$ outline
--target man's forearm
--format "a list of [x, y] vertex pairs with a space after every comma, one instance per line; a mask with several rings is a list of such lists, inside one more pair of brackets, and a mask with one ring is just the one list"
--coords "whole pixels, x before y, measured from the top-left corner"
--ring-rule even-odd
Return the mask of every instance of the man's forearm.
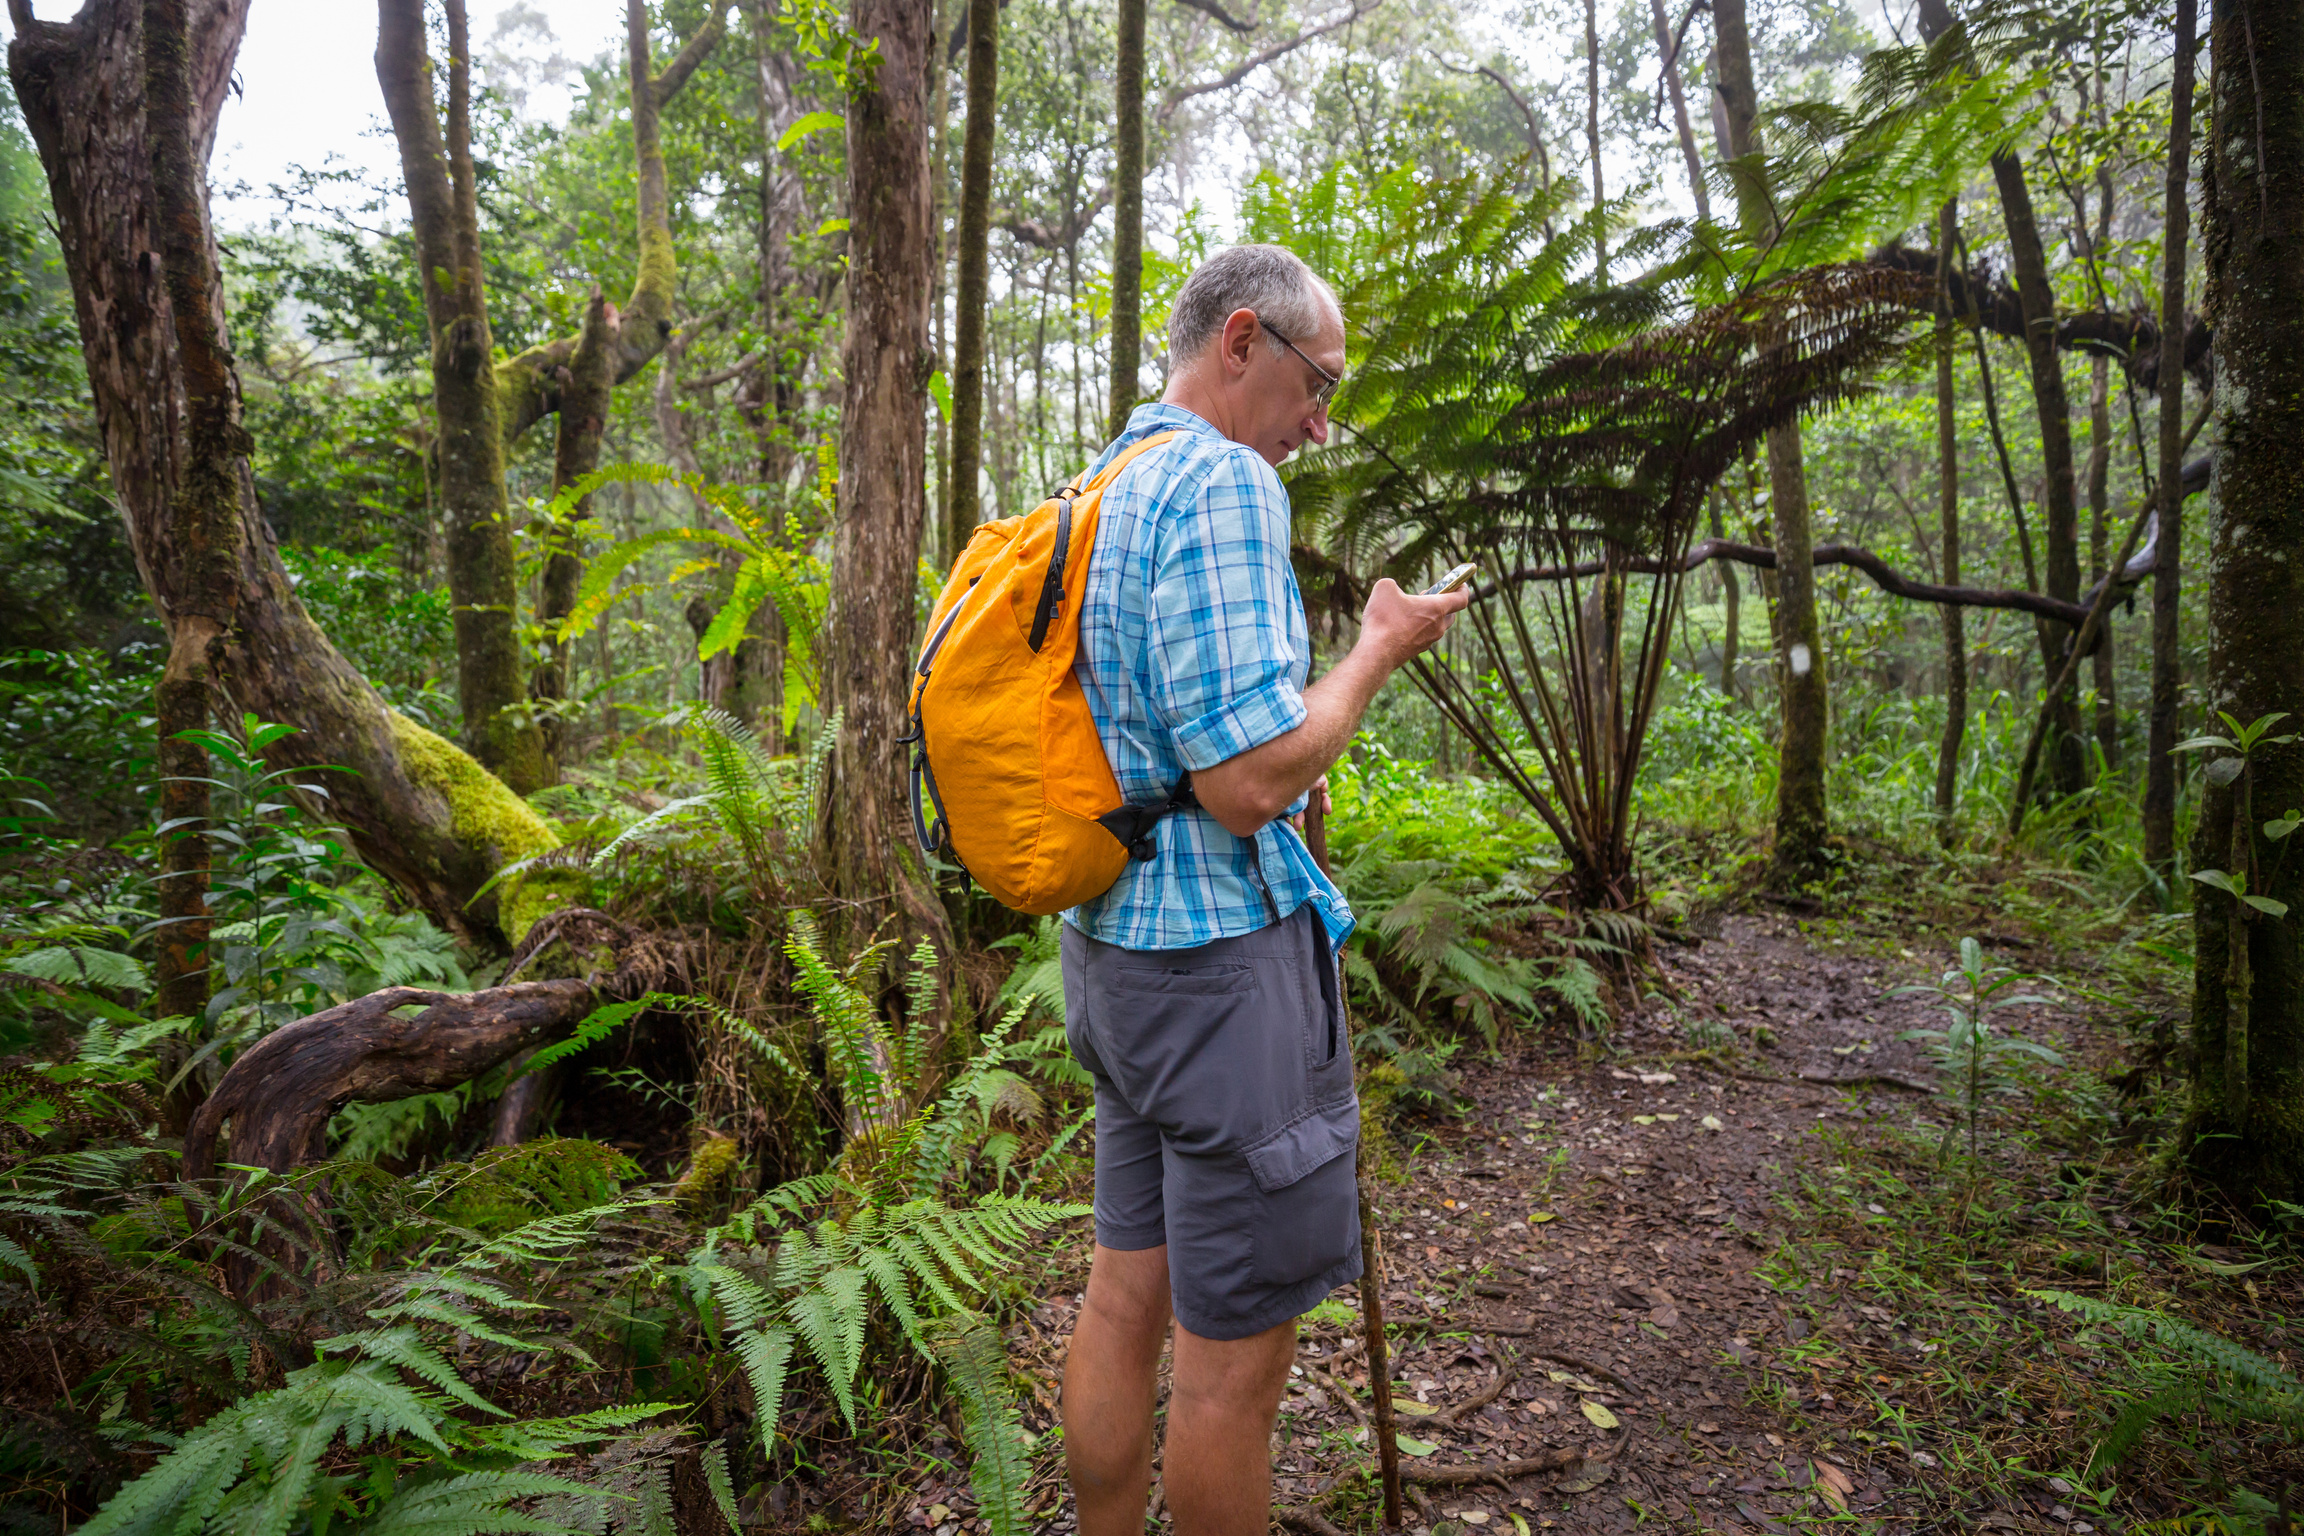
[[1303, 693], [1306, 717], [1295, 729], [1192, 776], [1200, 804], [1236, 836], [1250, 836], [1310, 789], [1346, 751], [1371, 701], [1394, 669], [1365, 646], [1357, 646], [1343, 660]]

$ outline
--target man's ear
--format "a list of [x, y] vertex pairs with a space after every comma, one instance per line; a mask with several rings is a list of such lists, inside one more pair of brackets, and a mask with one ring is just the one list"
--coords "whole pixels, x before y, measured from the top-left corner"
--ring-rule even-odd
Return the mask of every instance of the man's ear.
[[1251, 349], [1256, 343], [1261, 325], [1253, 309], [1242, 308], [1235, 311], [1228, 317], [1220, 334], [1220, 351], [1228, 375], [1237, 376], [1245, 372], [1252, 359]]

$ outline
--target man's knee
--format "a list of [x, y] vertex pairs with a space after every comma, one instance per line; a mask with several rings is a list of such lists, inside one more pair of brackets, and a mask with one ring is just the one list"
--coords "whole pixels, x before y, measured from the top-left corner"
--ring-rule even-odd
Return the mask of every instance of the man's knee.
[[1096, 1246], [1085, 1305], [1110, 1326], [1132, 1335], [1163, 1335], [1172, 1316], [1166, 1246], [1142, 1250], [1118, 1250]]
[[1179, 1326], [1176, 1332], [1171, 1401], [1222, 1412], [1276, 1407], [1295, 1354], [1296, 1328], [1293, 1320], [1243, 1339], [1219, 1341], [1200, 1337]]

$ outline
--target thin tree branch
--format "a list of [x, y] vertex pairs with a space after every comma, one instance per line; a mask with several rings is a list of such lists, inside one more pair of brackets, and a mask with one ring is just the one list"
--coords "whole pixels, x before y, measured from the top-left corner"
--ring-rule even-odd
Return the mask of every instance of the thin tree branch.
[[1174, 0], [1177, 4], [1202, 12], [1233, 32], [1243, 35], [1252, 32], [1256, 23], [1253, 18], [1242, 20], [1232, 16], [1213, 0]]
[[1214, 80], [1174, 90], [1164, 100], [1157, 115], [1158, 122], [1168, 123], [1177, 108], [1190, 99], [1230, 88], [1258, 69], [1311, 42], [1353, 23], [1381, 5], [1383, 0], [1355, 0], [1352, 9], [1336, 18], [1258, 52]]

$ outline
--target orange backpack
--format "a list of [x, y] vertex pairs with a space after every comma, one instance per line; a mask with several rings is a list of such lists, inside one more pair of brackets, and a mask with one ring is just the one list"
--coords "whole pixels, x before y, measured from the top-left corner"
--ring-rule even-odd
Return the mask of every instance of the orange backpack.
[[954, 861], [1004, 905], [1031, 914], [1057, 913], [1104, 893], [1131, 860], [1154, 857], [1153, 831], [1162, 816], [1193, 805], [1188, 776], [1162, 805], [1124, 803], [1075, 672], [1079, 612], [1104, 489], [1137, 457], [1177, 435], [1162, 431], [1130, 445], [1092, 479], [1079, 478], [1028, 514], [979, 525], [955, 565], [935, 607], [910, 692], [914, 829], [925, 854]]

